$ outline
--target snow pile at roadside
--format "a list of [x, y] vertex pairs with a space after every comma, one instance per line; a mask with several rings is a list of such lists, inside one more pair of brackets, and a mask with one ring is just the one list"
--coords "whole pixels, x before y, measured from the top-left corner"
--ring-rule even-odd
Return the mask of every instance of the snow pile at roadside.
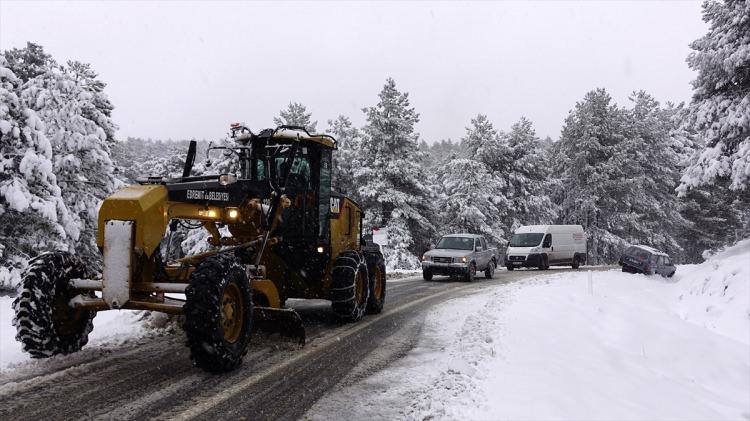
[[[618, 272], [559, 272], [514, 285], [498, 286], [471, 297], [456, 299], [429, 314], [419, 344], [398, 362], [359, 383], [339, 389], [317, 403], [306, 417], [320, 420], [333, 414], [340, 418], [461, 419], [750, 419], [750, 353], [747, 309], [750, 253], [744, 241], [700, 265], [679, 268], [673, 279]], [[698, 316], [699, 309], [708, 314]]]
[[702, 264], [683, 267], [675, 275], [681, 290], [677, 298], [678, 304], [675, 308], [678, 314], [686, 320], [704, 326], [721, 334], [750, 345], [750, 239], [746, 239], [710, 257]]
[[[89, 341], [83, 350], [91, 350], [98, 347], [113, 346], [151, 335], [169, 333], [177, 329], [177, 323], [166, 314], [143, 311], [107, 311], [98, 313], [94, 320], [94, 328], [89, 337]], [[12, 323], [14, 315], [12, 307], [13, 297], [0, 297], [0, 371], [12, 369], [27, 363], [41, 360], [34, 360], [22, 350], [20, 343], [15, 340], [16, 330]], [[67, 358], [75, 358], [76, 353], [68, 356], [53, 357], [52, 359]]]
[[395, 279], [399, 279], [418, 276], [421, 277], [423, 271], [400, 269], [395, 269], [391, 270], [386, 270], [387, 280]]

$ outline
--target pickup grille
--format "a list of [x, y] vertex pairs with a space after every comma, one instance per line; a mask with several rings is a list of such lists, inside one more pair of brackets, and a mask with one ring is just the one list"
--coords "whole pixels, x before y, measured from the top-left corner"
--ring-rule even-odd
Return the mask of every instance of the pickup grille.
[[525, 256], [509, 256], [509, 260], [512, 261], [525, 261]]
[[432, 259], [433, 262], [438, 263], [452, 263], [452, 258], [450, 257], [445, 257], [433, 256]]

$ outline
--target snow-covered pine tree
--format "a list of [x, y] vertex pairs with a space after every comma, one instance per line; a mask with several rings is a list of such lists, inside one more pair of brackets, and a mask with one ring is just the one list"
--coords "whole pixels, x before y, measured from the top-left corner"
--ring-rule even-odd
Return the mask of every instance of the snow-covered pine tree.
[[61, 195], [53, 169], [53, 148], [45, 134], [45, 125], [33, 110], [29, 109], [19, 97], [22, 82], [9, 67], [4, 55], [0, 53], [0, 219], [0, 289], [14, 288], [20, 280], [20, 274], [27, 260], [45, 249], [67, 249], [69, 233], [65, 228], [73, 223]]
[[337, 141], [338, 150], [333, 155], [333, 185], [336, 190], [345, 194], [355, 196], [354, 199], [358, 200], [353, 182], [354, 178], [354, 162], [358, 155], [360, 150], [360, 133], [358, 129], [353, 126], [349, 118], [340, 114], [335, 120], [328, 120], [328, 134], [332, 135]]
[[164, 143], [159, 155], [153, 155], [143, 161], [135, 163], [132, 169], [134, 182], [137, 177], [149, 176], [180, 177], [184, 166], [187, 148], [183, 148], [176, 144]]
[[738, 236], [736, 230], [748, 221], [750, 217], [736, 201], [736, 194], [730, 190], [726, 185], [693, 187], [681, 197], [681, 203], [680, 212], [687, 222], [679, 232], [682, 238], [683, 260], [689, 262], [702, 262], [705, 251], [718, 249], [737, 240]]
[[83, 108], [83, 112], [85, 117], [95, 122], [104, 130], [107, 137], [107, 141], [111, 144], [115, 141], [114, 137], [117, 127], [111, 119], [111, 114], [114, 108], [107, 95], [104, 93], [105, 83], [98, 79], [98, 74], [92, 69], [90, 64], [72, 60], [67, 62], [66, 72], [87, 91], [91, 93], [92, 97], [90, 103], [95, 109], [88, 107]]
[[626, 241], [614, 233], [621, 224], [618, 207], [623, 194], [623, 180], [627, 180], [628, 175], [622, 170], [624, 164], [615, 160], [617, 148], [624, 139], [624, 116], [622, 111], [613, 103], [609, 94], [603, 89], [597, 89], [587, 93], [582, 101], [577, 102], [574, 108], [567, 117], [561, 134], [561, 138], [555, 148], [558, 154], [555, 158], [555, 173], [561, 175], [560, 185], [561, 190], [557, 195], [561, 207], [558, 219], [561, 223], [572, 224], [582, 224], [587, 233], [590, 264], [615, 261]]
[[295, 102], [290, 102], [285, 110], [281, 110], [278, 117], [274, 117], [273, 121], [276, 126], [287, 125], [292, 125], [305, 127], [310, 133], [314, 133], [316, 131], [317, 121], [311, 121], [312, 112], [307, 112], [307, 108], [303, 104]]
[[45, 72], [27, 81], [24, 85], [20, 97], [25, 104], [36, 112], [45, 125], [45, 133], [53, 148], [53, 170], [57, 177], [57, 183], [61, 190], [63, 199], [74, 222], [65, 226], [79, 254], [88, 261], [97, 262], [99, 254], [95, 241], [98, 208], [102, 200], [114, 191], [119, 184], [114, 175], [114, 166], [110, 158], [110, 146], [106, 130], [113, 130], [115, 126], [96, 106], [94, 93], [90, 91], [65, 68], [53, 63]]
[[420, 265], [416, 255], [425, 251], [435, 230], [431, 219], [434, 213], [426, 178], [420, 165], [422, 155], [418, 148], [418, 136], [413, 127], [419, 120], [419, 116], [409, 102], [408, 93], [398, 92], [394, 79], [388, 78], [379, 96], [377, 105], [363, 109], [367, 122], [363, 130], [360, 152], [354, 170], [358, 196], [365, 211], [365, 228], [387, 227], [390, 246], [385, 248], [386, 262], [389, 267], [415, 269]]
[[[440, 214], [440, 234], [463, 232], [482, 234], [498, 242], [503, 241], [509, 233], [507, 224], [510, 204], [505, 195], [508, 184], [508, 180], [500, 170], [504, 165], [498, 162], [503, 160], [507, 151], [492, 124], [485, 115], [480, 114], [472, 119], [461, 142], [470, 158], [462, 158], [457, 152], [450, 152], [447, 159], [435, 167], [436, 176], [434, 183], [438, 192], [437, 207]], [[455, 145], [451, 142], [433, 147], [452, 149]]]
[[[111, 157], [117, 168], [117, 176], [126, 184], [133, 184], [139, 176], [163, 176], [176, 177], [181, 176], [189, 144], [189, 140], [168, 141], [134, 138], [130, 137], [123, 141], [113, 142], [111, 150]], [[192, 175], [199, 175], [198, 171], [204, 163], [205, 152], [208, 142], [204, 141], [198, 141], [196, 159]]]
[[710, 0], [703, 3], [703, 20], [710, 24], [709, 33], [690, 44], [693, 51], [687, 58], [689, 67], [699, 73], [693, 84], [694, 92], [687, 123], [702, 139], [703, 146], [694, 156], [681, 181], [680, 192], [684, 194], [689, 188], [707, 184], [726, 183], [730, 188], [747, 198], [750, 194], [750, 56], [750, 2], [739, 0], [716, 1]]
[[557, 208], [546, 194], [551, 172], [547, 155], [537, 136], [532, 123], [523, 116], [519, 121], [513, 124], [510, 131], [500, 136], [500, 141], [506, 144], [501, 147], [507, 148], [506, 157], [507, 167], [504, 171], [507, 182], [506, 186], [503, 190], [503, 194], [510, 202], [508, 219], [504, 225], [507, 233], [522, 225], [551, 223], [557, 215]]
[[[718, 249], [750, 235], [748, 231], [750, 222], [750, 209], [739, 195], [729, 189], [728, 182], [695, 186], [680, 192], [679, 196], [680, 212], [685, 222], [678, 230], [683, 251], [680, 256], [684, 262], [698, 263], [703, 261], [704, 252]], [[687, 120], [686, 116], [691, 110], [680, 107], [669, 107], [664, 111], [672, 116], [672, 127], [670, 135], [675, 153], [678, 157], [678, 172], [683, 175], [685, 169], [692, 165], [696, 151], [703, 148], [701, 137], [691, 130], [689, 125], [683, 124]]]
[[496, 232], [493, 237], [498, 240], [506, 240], [513, 230], [521, 225], [551, 222], [556, 214], [556, 206], [550, 201], [546, 190], [549, 171], [547, 167], [548, 160], [530, 121], [523, 117], [511, 127], [511, 131], [507, 133], [497, 132], [485, 115], [480, 114], [473, 118], [461, 143], [466, 146], [469, 156], [485, 165], [490, 176], [487, 180], [486, 190], [494, 192], [492, 198], [499, 211], [493, 217], [493, 225]]
[[22, 48], [15, 48], [2, 52], [6, 59], [6, 67], [12, 69], [15, 75], [24, 83], [31, 79], [44, 73], [56, 63], [50, 54], [45, 53], [42, 46], [28, 41], [26, 47]]
[[423, 140], [420, 143], [420, 149], [425, 155], [425, 159], [423, 163], [426, 170], [432, 171], [435, 167], [442, 165], [455, 158], [467, 158], [467, 152], [465, 147], [459, 142], [454, 142], [450, 139], [442, 139], [430, 145]]
[[462, 139], [462, 144], [466, 147], [468, 158], [479, 161], [485, 164], [491, 172], [498, 174], [507, 174], [511, 164], [510, 151], [506, 142], [502, 139], [500, 135], [488, 119], [486, 115], [479, 114], [470, 121], [471, 126], [466, 128], [466, 134]]
[[440, 235], [465, 232], [469, 233], [482, 234], [489, 240], [500, 242], [505, 239], [506, 233], [503, 228], [503, 218], [507, 213], [509, 206], [501, 191], [504, 181], [497, 178], [489, 172], [486, 166], [481, 162], [464, 158], [458, 158], [454, 157], [443, 164], [435, 167], [437, 192], [437, 202], [440, 218]]
[[619, 169], [623, 178], [610, 189], [619, 199], [618, 217], [619, 223], [614, 232], [629, 243], [645, 243], [665, 251], [674, 256], [679, 256], [682, 251], [678, 238], [680, 230], [686, 223], [679, 211], [680, 205], [675, 190], [680, 176], [679, 159], [677, 152], [682, 145], [676, 143], [672, 136], [673, 122], [671, 110], [664, 110], [654, 98], [644, 91], [636, 91], [629, 97], [633, 104], [632, 109], [624, 109], [626, 138], [615, 150], [614, 162], [619, 162]]

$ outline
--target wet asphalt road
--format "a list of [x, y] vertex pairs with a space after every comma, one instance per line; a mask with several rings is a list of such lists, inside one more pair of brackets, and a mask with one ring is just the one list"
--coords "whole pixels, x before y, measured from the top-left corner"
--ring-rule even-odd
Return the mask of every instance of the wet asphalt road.
[[77, 354], [46, 360], [0, 375], [0, 419], [145, 419], [297, 419], [331, 388], [354, 370], [358, 376], [365, 377], [404, 355], [417, 341], [425, 311], [446, 300], [473, 293], [481, 293], [481, 289], [566, 269], [556, 269], [545, 272], [528, 270], [498, 271], [490, 281], [481, 277], [471, 284], [438, 277], [430, 283], [416, 277], [388, 280], [385, 310], [379, 315], [368, 316], [354, 324], [340, 324], [331, 311], [329, 302], [321, 300], [290, 300], [289, 305], [297, 309], [306, 325], [307, 345], [300, 347], [287, 340], [262, 334], [254, 335], [250, 349], [240, 369], [224, 375], [209, 374], [192, 366], [182, 332], [150, 337], [111, 346], [86, 348]]

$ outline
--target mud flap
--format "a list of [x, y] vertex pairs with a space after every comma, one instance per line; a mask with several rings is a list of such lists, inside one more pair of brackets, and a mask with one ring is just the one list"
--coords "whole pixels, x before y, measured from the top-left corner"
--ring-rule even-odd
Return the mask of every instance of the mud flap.
[[284, 309], [268, 307], [253, 307], [253, 321], [255, 328], [268, 333], [277, 333], [283, 336], [296, 339], [300, 345], [305, 345], [306, 339], [305, 327], [299, 314], [294, 309]]

